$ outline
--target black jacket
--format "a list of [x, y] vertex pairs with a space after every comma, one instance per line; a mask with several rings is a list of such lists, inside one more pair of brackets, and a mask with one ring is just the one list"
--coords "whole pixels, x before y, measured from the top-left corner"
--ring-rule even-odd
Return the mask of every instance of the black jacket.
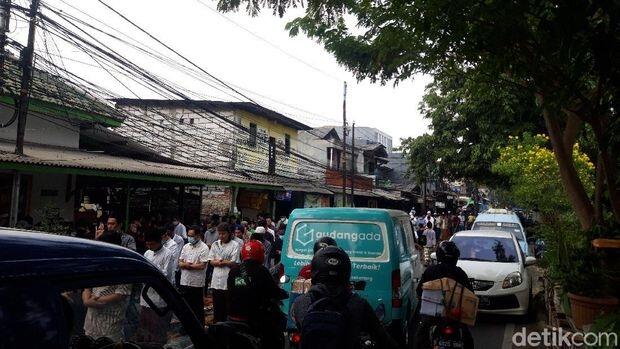
[[[228, 311], [230, 316], [247, 319], [251, 322], [261, 322], [266, 318], [264, 313], [267, 308], [273, 308], [280, 300], [288, 298], [288, 294], [278, 286], [267, 269], [256, 261], [248, 260], [239, 265], [232, 267], [229, 273], [227, 283], [229, 303], [228, 304]], [[246, 276], [242, 275], [244, 270]]]
[[323, 284], [317, 284], [312, 286], [307, 293], [298, 297], [294, 302], [291, 312], [298, 329], [301, 329], [301, 325], [313, 298], [316, 300], [326, 296], [334, 298], [341, 304], [346, 303], [350, 316], [347, 335], [348, 348], [352, 349], [360, 347], [360, 339], [361, 333], [366, 333], [377, 343], [376, 347], [385, 349], [398, 348], [397, 344], [390, 336], [370, 305], [365, 299], [345, 288], [330, 288]]

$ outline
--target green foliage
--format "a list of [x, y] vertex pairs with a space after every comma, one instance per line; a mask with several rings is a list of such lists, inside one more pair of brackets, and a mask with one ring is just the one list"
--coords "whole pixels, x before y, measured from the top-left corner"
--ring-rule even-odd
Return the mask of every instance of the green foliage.
[[[593, 324], [589, 331], [595, 333], [614, 333], [620, 337], [620, 311], [616, 311], [601, 316], [596, 319]], [[593, 346], [595, 347], [588, 346], [588, 348], [597, 349], [613, 349], [617, 347], [609, 346]]]
[[[546, 217], [550, 215], [566, 213], [570, 211], [571, 207], [568, 201], [560, 179], [559, 168], [553, 153], [549, 146], [548, 138], [543, 135], [533, 135], [526, 133], [521, 137], [511, 137], [507, 146], [499, 149], [500, 157], [493, 166], [493, 171], [508, 178], [510, 183], [509, 190], [506, 194], [512, 202], [522, 207], [530, 209], [538, 209]], [[581, 180], [585, 185], [587, 193], [591, 195], [594, 190], [594, 166], [588, 157], [580, 149], [577, 143], [573, 150], [573, 159]]]
[[525, 132], [543, 132], [544, 126], [537, 110], [533, 103], [533, 98], [527, 90], [510, 85], [497, 87], [482, 77], [471, 72], [455, 71], [436, 77], [434, 82], [427, 87], [426, 93], [420, 107], [423, 116], [430, 121], [433, 134], [402, 140], [403, 148], [409, 156], [412, 171], [417, 177], [424, 178], [425, 174], [456, 180], [465, 178], [496, 187], [501, 186], [505, 183], [505, 177], [491, 171], [491, 167], [499, 155], [498, 149], [507, 144], [509, 135], [519, 135]]
[[63, 235], [69, 235], [67, 231], [67, 227], [64, 223], [64, 221], [59, 212], [58, 208], [50, 204], [45, 204], [39, 213], [41, 217], [40, 223], [36, 227], [35, 225], [35, 230], [41, 231], [47, 233]]

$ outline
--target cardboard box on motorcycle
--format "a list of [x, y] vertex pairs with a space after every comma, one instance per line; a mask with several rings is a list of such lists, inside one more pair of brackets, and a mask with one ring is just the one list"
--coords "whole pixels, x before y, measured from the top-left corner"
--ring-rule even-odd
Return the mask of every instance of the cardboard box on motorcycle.
[[475, 323], [478, 305], [478, 298], [474, 293], [452, 279], [446, 278], [442, 278], [425, 282], [422, 286], [423, 291], [422, 296], [422, 301], [420, 313], [425, 315], [437, 317], [447, 317], [468, 325], [473, 326]]

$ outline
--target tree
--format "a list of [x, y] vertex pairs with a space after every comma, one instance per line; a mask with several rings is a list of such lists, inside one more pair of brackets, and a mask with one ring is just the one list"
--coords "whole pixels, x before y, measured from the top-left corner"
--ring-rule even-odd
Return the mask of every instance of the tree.
[[[592, 226], [595, 203], [589, 198], [572, 160], [572, 149], [578, 133], [586, 123], [595, 135], [598, 160], [597, 186], [605, 186], [615, 220], [620, 223], [620, 194], [617, 174], [619, 165], [618, 148], [620, 144], [618, 112], [620, 108], [620, 2], [611, 0], [591, 1], [511, 0], [463, 1], [443, 0], [389, 1], [367, 0], [358, 1], [308, 0], [304, 16], [292, 21], [287, 27], [293, 35], [301, 31], [320, 42], [340, 63], [354, 72], [359, 79], [367, 78], [384, 83], [390, 80], [398, 81], [410, 78], [415, 73], [441, 74], [456, 69], [474, 71], [499, 85], [514, 85], [530, 91], [541, 109], [567, 196], [584, 230]], [[221, 0], [218, 6], [221, 11], [237, 10], [243, 3], [250, 14], [256, 14], [262, 6], [272, 9], [275, 14], [282, 15], [289, 8], [303, 4], [301, 0]]]
[[[544, 132], [544, 124], [539, 116], [539, 111], [534, 104], [532, 96], [527, 90], [510, 85], [499, 88], [482, 77], [476, 77], [470, 72], [454, 71], [442, 76], [435, 76], [434, 82], [429, 85], [420, 107], [423, 116], [431, 122], [432, 135], [422, 137], [405, 139], [402, 147], [408, 155], [414, 173], [418, 169], [428, 167], [435, 168], [438, 176], [454, 180], [467, 179], [493, 187], [500, 187], [506, 183], [504, 176], [492, 171], [491, 167], [499, 155], [499, 149], [507, 144], [508, 136], [517, 136], [525, 132], [538, 133]], [[423, 156], [419, 154], [432, 154], [432, 156]], [[436, 159], [442, 159], [437, 164]]]
[[[499, 150], [500, 156], [493, 166], [492, 171], [509, 178], [509, 188], [507, 192], [511, 202], [528, 209], [538, 209], [544, 217], [551, 215], [558, 216], [571, 210], [570, 206], [560, 179], [558, 164], [555, 160], [553, 152], [549, 146], [549, 137], [541, 134], [535, 135], [526, 133], [521, 137], [510, 137], [507, 145]], [[594, 165], [585, 153], [580, 149], [579, 144], [575, 144], [572, 151], [572, 155], [580, 180], [584, 183], [587, 194], [592, 195], [594, 191]]]

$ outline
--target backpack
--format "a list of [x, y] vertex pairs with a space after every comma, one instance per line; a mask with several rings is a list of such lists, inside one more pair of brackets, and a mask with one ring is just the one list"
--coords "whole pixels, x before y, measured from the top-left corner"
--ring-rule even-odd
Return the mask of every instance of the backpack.
[[349, 299], [343, 304], [339, 303], [336, 299], [328, 296], [324, 296], [316, 300], [311, 297], [311, 303], [303, 320], [301, 326], [301, 349], [342, 349], [348, 347], [347, 340], [348, 324], [350, 316], [346, 305]]

